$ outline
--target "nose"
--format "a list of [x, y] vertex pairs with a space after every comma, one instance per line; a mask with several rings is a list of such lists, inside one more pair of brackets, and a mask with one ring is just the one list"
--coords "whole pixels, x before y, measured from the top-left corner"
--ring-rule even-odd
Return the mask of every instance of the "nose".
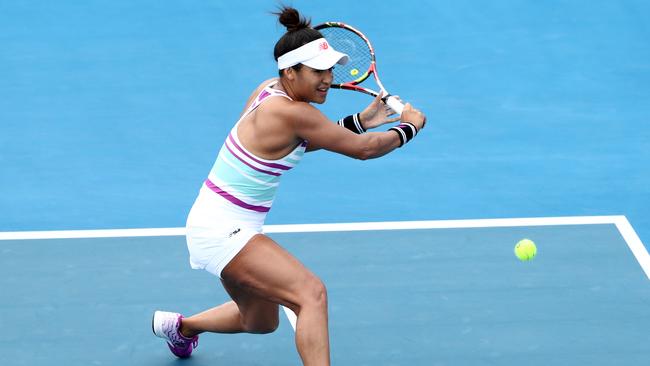
[[331, 69], [325, 70], [323, 80], [323, 82], [329, 85], [331, 85], [331, 84], [333, 80], [333, 68], [329, 68]]

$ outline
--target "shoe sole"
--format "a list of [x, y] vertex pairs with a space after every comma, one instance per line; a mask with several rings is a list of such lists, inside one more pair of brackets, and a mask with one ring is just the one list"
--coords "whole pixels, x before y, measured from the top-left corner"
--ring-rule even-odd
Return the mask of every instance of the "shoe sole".
[[155, 332], [154, 326], [155, 314], [156, 312], [154, 311], [153, 315], [152, 313], [151, 325], [152, 333], [157, 336]]
[[158, 314], [162, 312], [160, 311], [155, 311], [152, 316], [152, 322], [151, 327], [152, 325], [152, 331], [155, 336], [166, 339], [166, 338], [163, 332], [162, 333], [162, 329], [156, 329], [156, 321], [155, 321]]

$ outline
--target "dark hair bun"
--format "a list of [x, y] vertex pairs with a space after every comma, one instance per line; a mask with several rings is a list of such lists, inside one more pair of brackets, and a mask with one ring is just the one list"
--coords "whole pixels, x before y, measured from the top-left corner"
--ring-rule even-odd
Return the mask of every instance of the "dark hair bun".
[[278, 13], [274, 13], [279, 16], [279, 22], [286, 27], [288, 32], [291, 32], [306, 28], [310, 28], [311, 23], [310, 19], [306, 19], [297, 12], [299, 11], [294, 8], [286, 6], [281, 6]]

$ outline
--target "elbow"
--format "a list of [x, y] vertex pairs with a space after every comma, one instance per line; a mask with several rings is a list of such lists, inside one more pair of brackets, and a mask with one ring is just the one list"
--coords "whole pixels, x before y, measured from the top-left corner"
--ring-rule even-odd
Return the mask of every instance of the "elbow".
[[354, 156], [355, 159], [364, 161], [372, 158], [372, 155], [364, 152], [361, 153]]
[[356, 159], [361, 160], [367, 160], [375, 158], [379, 156], [380, 142], [377, 138], [371, 138], [365, 143], [360, 145], [360, 148], [355, 156]]
[[371, 159], [375, 157], [373, 152], [372, 149], [368, 148], [364, 148], [357, 154], [356, 159], [364, 161], [367, 160]]

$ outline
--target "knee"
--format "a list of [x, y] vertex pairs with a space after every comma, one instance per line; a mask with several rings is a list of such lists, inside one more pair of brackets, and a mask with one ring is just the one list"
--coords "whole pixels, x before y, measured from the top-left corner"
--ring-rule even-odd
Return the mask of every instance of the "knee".
[[302, 293], [301, 298], [302, 302], [301, 306], [309, 306], [323, 308], [327, 308], [327, 290], [324, 284], [319, 278], [313, 277], [305, 283]]

